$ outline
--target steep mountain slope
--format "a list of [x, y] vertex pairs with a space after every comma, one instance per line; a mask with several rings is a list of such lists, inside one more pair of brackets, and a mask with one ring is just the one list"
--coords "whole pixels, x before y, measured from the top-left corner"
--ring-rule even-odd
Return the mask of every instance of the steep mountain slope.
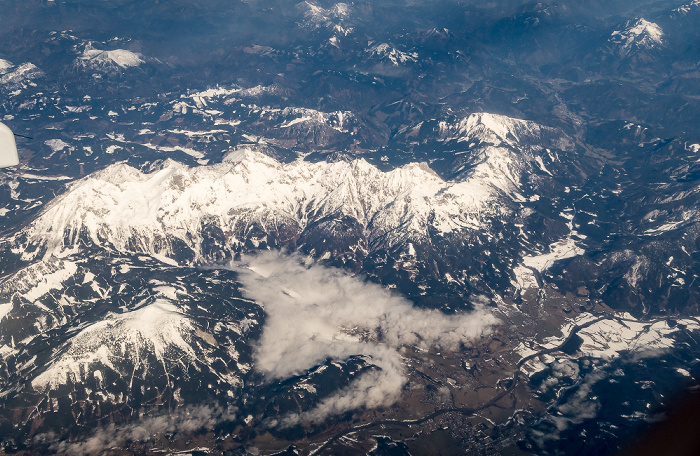
[[[488, 114], [474, 114], [453, 125], [441, 121], [435, 144], [447, 144], [462, 151], [443, 154], [454, 179], [445, 181], [425, 164], [412, 163], [384, 172], [362, 159], [315, 163], [299, 159], [285, 164], [244, 146], [228, 154], [220, 164], [189, 167], [168, 159], [146, 173], [124, 164], [116, 164], [74, 183], [27, 228], [16, 236], [15, 252], [25, 261], [90, 244], [118, 252], [143, 253], [185, 265], [228, 261], [247, 249], [275, 247], [297, 248], [316, 257], [372, 274], [393, 285], [404, 282], [403, 275], [425, 282], [427, 278], [452, 289], [446, 306], [458, 305], [464, 292], [488, 292], [495, 284], [502, 291], [514, 283], [514, 270], [521, 256], [547, 252], [549, 245], [569, 235], [567, 216], [547, 216], [546, 229], [535, 231], [529, 225], [541, 226], [543, 219], [533, 208], [553, 188], [563, 188], [546, 166], [562, 166], [556, 152], [538, 145], [549, 135], [562, 153], [571, 146], [565, 136], [534, 123]], [[471, 255], [489, 255], [488, 251], [507, 249], [512, 254], [476, 263], [469, 260]], [[426, 296], [431, 285], [425, 283], [409, 292], [411, 296]], [[456, 249], [464, 251], [447, 262], [442, 252]], [[472, 286], [465, 285], [466, 275], [472, 275]]]
[[[166, 267], [147, 257], [114, 256], [96, 252], [87, 256], [72, 254], [62, 258], [52, 257], [21, 270], [4, 280], [0, 295], [2, 306], [0, 385], [4, 410], [20, 409], [20, 424], [12, 432], [23, 432], [38, 419], [45, 422], [47, 429], [69, 425], [81, 428], [93, 420], [127, 421], [145, 409], [211, 402], [226, 403], [231, 397], [242, 398], [243, 379], [251, 370], [252, 355], [248, 339], [259, 331], [262, 315], [260, 307], [240, 297], [231, 273]], [[34, 412], [24, 408], [28, 402], [35, 403]], [[6, 426], [8, 416], [3, 414], [2, 425]]]
[[616, 30], [611, 35], [610, 41], [619, 46], [619, 52], [621, 56], [628, 57], [636, 53], [651, 50], [659, 47], [664, 44], [664, 33], [658, 24], [648, 21], [643, 18], [640, 18], [635, 21], [628, 22], [623, 30]]

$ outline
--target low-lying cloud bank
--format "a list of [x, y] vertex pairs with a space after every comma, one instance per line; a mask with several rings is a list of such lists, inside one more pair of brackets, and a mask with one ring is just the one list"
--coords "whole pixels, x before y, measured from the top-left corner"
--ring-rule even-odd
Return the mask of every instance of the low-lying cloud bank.
[[407, 378], [398, 348], [405, 345], [416, 345], [423, 349], [455, 350], [464, 343], [489, 334], [493, 325], [498, 323], [497, 318], [480, 304], [469, 314], [447, 315], [438, 311], [415, 308], [410, 301], [391, 293], [383, 287], [349, 275], [342, 270], [318, 265], [305, 266], [298, 255], [287, 256], [273, 252], [266, 252], [247, 259], [244, 265], [232, 265], [239, 272], [244, 294], [263, 305], [268, 317], [255, 352], [255, 368], [272, 379], [282, 379], [303, 373], [327, 359], [342, 360], [360, 354], [381, 369], [365, 373], [340, 392], [324, 399], [317, 407], [302, 414], [288, 417], [282, 425], [289, 426], [301, 421], [318, 421], [332, 415], [363, 407], [371, 408], [390, 405], [396, 401]]
[[125, 449], [130, 443], [146, 443], [157, 439], [166, 434], [185, 433], [192, 433], [203, 429], [210, 430], [220, 423], [235, 420], [235, 409], [216, 406], [199, 405], [183, 407], [170, 414], [143, 418], [137, 422], [123, 425], [110, 424], [96, 430], [94, 434], [85, 440], [71, 441], [57, 441], [55, 434], [39, 434], [34, 439], [34, 443], [38, 445], [49, 443], [49, 449], [57, 453], [73, 456], [81, 456], [98, 455], [112, 448]]

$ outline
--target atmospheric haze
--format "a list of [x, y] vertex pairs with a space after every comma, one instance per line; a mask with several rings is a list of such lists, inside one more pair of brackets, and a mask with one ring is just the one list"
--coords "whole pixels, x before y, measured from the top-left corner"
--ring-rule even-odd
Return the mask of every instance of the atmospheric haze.
[[263, 305], [267, 316], [263, 332], [255, 349], [255, 368], [270, 379], [282, 379], [303, 373], [327, 360], [345, 360], [352, 356], [361, 356], [378, 368], [363, 374], [340, 392], [324, 399], [314, 409], [288, 417], [279, 425], [288, 426], [300, 422], [321, 420], [329, 416], [360, 408], [372, 408], [391, 405], [397, 400], [407, 379], [400, 351], [402, 346], [417, 346], [422, 349], [456, 350], [463, 344], [489, 334], [498, 319], [480, 303], [475, 303], [475, 310], [467, 314], [447, 315], [439, 311], [415, 308], [410, 301], [376, 284], [368, 282], [339, 269], [304, 263], [301, 256], [268, 252], [244, 259], [243, 264], [235, 263], [231, 267], [238, 272], [244, 295]]

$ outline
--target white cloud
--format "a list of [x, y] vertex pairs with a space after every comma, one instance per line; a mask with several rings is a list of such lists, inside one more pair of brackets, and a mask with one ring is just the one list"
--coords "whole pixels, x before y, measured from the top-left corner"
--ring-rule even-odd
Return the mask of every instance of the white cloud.
[[342, 270], [315, 265], [304, 266], [299, 256], [287, 256], [276, 253], [264, 253], [248, 259], [246, 265], [232, 265], [238, 271], [244, 294], [263, 305], [267, 315], [262, 335], [255, 350], [255, 367], [271, 379], [282, 379], [303, 373], [327, 359], [343, 360], [356, 355], [364, 356], [379, 369], [365, 373], [343, 390], [325, 399], [314, 409], [305, 412], [300, 416], [289, 416], [282, 425], [290, 425], [298, 421], [320, 420], [328, 416], [363, 407], [370, 408], [389, 405], [396, 402], [407, 379], [398, 349], [405, 345], [416, 345], [424, 349], [457, 350], [461, 344], [488, 334], [498, 320], [480, 304], [475, 311], [467, 314], [447, 315], [438, 311], [415, 308], [409, 301], [376, 284], [349, 275]]
[[166, 434], [177, 433], [190, 433], [203, 429], [212, 430], [218, 423], [235, 419], [235, 409], [226, 409], [218, 406], [212, 407], [204, 405], [190, 406], [179, 409], [173, 414], [145, 417], [136, 423], [121, 425], [110, 424], [96, 430], [94, 434], [85, 440], [73, 441], [61, 441], [50, 443], [56, 439], [55, 434], [39, 434], [34, 439], [34, 444], [51, 443], [49, 448], [57, 453], [77, 456], [98, 455], [111, 448], [125, 449], [128, 443], [142, 443], [155, 440]]

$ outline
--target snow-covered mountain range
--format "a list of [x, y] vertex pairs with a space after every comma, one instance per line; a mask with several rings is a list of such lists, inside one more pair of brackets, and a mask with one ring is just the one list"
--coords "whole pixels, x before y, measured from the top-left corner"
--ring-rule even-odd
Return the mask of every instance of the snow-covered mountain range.
[[427, 239], [429, 232], [443, 234], [464, 230], [480, 230], [484, 218], [510, 212], [509, 202], [522, 200], [521, 179], [535, 170], [550, 175], [536, 149], [515, 153], [504, 145], [513, 146], [522, 135], [535, 135], [543, 128], [533, 123], [487, 114], [475, 114], [453, 127], [441, 123], [441, 140], [478, 141], [482, 147], [454, 181], [446, 181], [424, 164], [414, 163], [389, 171], [381, 171], [363, 159], [313, 163], [299, 159], [288, 163], [282, 163], [251, 148], [243, 147], [228, 154], [220, 164], [192, 168], [168, 159], [151, 172], [142, 172], [125, 164], [116, 164], [72, 184], [69, 191], [52, 203], [27, 231], [31, 243], [47, 246], [49, 252], [78, 245], [82, 236], [94, 243], [119, 250], [173, 256], [174, 252], [169, 239], [177, 238], [195, 252], [195, 261], [201, 262], [202, 228], [204, 224], [215, 225], [232, 245], [243, 243], [254, 227], [269, 233], [286, 233], [293, 237], [325, 218], [349, 217], [359, 225], [370, 249], [390, 248], [408, 240], [419, 241]]
[[191, 168], [172, 161], [164, 162], [161, 169], [147, 174], [123, 164], [114, 165], [73, 185], [70, 191], [48, 209], [30, 228], [32, 240], [48, 243], [51, 252], [57, 247], [69, 247], [79, 242], [79, 235], [88, 236], [94, 243], [107, 245], [122, 251], [132, 246], [144, 253], [173, 255], [173, 251], [162, 242], [169, 237], [177, 237], [196, 251], [202, 243], [200, 231], [203, 222], [213, 221], [233, 243], [241, 242], [252, 227], [257, 226], [267, 231], [295, 233], [326, 217], [350, 217], [360, 224], [370, 244], [389, 247], [403, 240], [426, 238], [429, 227], [444, 232], [479, 226], [479, 216], [499, 210], [497, 189], [479, 177], [458, 182], [445, 182], [425, 165], [413, 164], [388, 172], [382, 172], [362, 159], [349, 162], [311, 163], [299, 160], [288, 164], [281, 163], [258, 152], [243, 149], [228, 155], [222, 164]]
[[89, 45], [85, 47], [82, 53], [78, 58], [77, 65], [102, 71], [106, 71], [118, 69], [125, 69], [131, 67], [136, 67], [145, 62], [143, 56], [137, 53], [124, 49], [105, 50], [97, 49]]

